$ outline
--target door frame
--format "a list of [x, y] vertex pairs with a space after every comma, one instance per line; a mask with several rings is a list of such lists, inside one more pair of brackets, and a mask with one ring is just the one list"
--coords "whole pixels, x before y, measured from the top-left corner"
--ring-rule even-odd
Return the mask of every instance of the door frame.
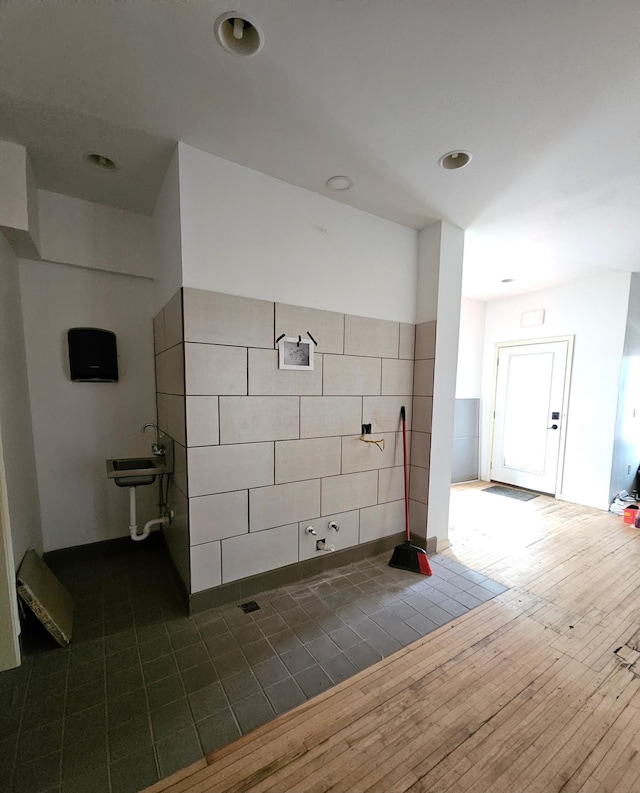
[[495, 343], [493, 367], [492, 390], [488, 454], [489, 472], [489, 477], [491, 481], [495, 424], [495, 415], [497, 391], [498, 369], [498, 360], [501, 349], [511, 347], [531, 346], [557, 342], [568, 342], [563, 397], [557, 472], [554, 493], [554, 497], [561, 499], [563, 480], [569, 400], [575, 335], [570, 335], [529, 339], [522, 339]]

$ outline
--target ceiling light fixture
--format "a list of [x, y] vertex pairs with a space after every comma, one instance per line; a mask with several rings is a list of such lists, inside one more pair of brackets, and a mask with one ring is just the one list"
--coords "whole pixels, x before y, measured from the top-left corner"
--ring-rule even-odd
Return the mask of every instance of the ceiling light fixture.
[[501, 280], [501, 283], [509, 283], [514, 282], [515, 279], [511, 278], [506, 278]]
[[89, 152], [84, 154], [85, 161], [97, 168], [104, 171], [113, 171], [118, 170], [119, 167], [116, 162], [111, 159], [110, 158], [100, 154], [92, 152]]
[[326, 183], [327, 187], [333, 190], [338, 191], [344, 191], [349, 189], [353, 186], [353, 182], [349, 177], [345, 176], [338, 175], [328, 179]]
[[229, 53], [240, 56], [253, 56], [263, 47], [264, 39], [262, 32], [253, 21], [249, 20], [245, 15], [232, 11], [221, 15], [216, 19], [214, 30], [217, 41]]
[[470, 152], [462, 150], [456, 150], [444, 154], [438, 161], [441, 168], [448, 170], [453, 170], [462, 168], [469, 164], [472, 158], [472, 154]]

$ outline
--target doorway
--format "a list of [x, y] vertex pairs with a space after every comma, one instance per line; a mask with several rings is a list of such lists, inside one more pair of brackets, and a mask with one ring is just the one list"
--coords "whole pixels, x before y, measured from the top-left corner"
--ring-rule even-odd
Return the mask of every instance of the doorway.
[[573, 342], [573, 336], [549, 339], [531, 340], [524, 343], [501, 343], [497, 345], [496, 370], [490, 479], [555, 496], [561, 491], [563, 461]]

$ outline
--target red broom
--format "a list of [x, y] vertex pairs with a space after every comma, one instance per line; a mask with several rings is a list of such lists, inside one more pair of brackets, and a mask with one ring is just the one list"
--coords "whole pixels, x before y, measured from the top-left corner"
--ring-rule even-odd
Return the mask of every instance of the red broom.
[[427, 554], [425, 550], [411, 543], [409, 520], [409, 497], [406, 429], [405, 406], [401, 406], [401, 414], [403, 441], [404, 470], [405, 518], [406, 541], [395, 547], [389, 566], [431, 576], [432, 572], [428, 560]]

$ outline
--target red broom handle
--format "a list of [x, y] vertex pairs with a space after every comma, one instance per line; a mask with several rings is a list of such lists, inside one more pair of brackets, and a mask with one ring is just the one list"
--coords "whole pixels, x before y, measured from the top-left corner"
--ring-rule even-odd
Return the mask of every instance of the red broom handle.
[[407, 452], [406, 427], [405, 406], [401, 406], [401, 412], [403, 443], [404, 478], [404, 490], [405, 512], [405, 523], [406, 537], [407, 541], [410, 541], [409, 509], [409, 490], [408, 475]]

